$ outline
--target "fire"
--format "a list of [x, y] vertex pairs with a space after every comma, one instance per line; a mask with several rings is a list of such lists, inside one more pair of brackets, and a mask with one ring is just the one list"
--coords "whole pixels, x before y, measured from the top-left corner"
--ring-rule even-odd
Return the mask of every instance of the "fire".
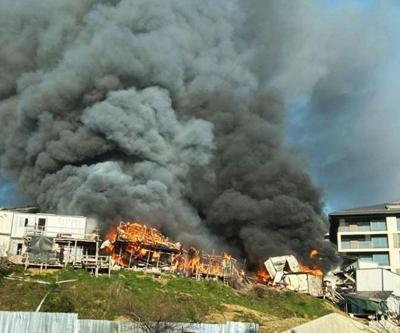
[[107, 233], [105, 238], [108, 240], [113, 241], [115, 241], [117, 234], [117, 229], [116, 227], [112, 227]]
[[312, 275], [318, 276], [322, 276], [323, 274], [319, 267], [316, 266], [310, 267], [306, 265], [302, 264], [300, 264], [301, 270], [302, 272], [311, 274]]
[[222, 256], [214, 255], [202, 255], [201, 251], [192, 247], [187, 250], [179, 243], [172, 242], [158, 230], [147, 226], [137, 222], [121, 222], [119, 226], [110, 230], [107, 236], [107, 240], [103, 243], [102, 248], [109, 253], [118, 264], [123, 267], [152, 267], [168, 269], [169, 271], [190, 276], [205, 276], [222, 277], [233, 273], [236, 260], [226, 253]]
[[313, 258], [317, 258], [318, 256], [318, 251], [316, 249], [312, 249], [310, 252], [310, 256], [308, 257]]
[[[301, 270], [303, 272], [304, 272], [317, 276], [322, 276], [323, 274], [318, 266], [315, 265], [311, 267], [304, 264], [300, 264]], [[317, 259], [318, 257], [318, 250], [314, 249], [313, 248], [310, 252], [309, 258], [312, 259]]]
[[265, 283], [269, 281], [271, 279], [266, 269], [264, 268], [262, 268], [258, 270], [256, 274], [257, 280], [257, 281], [261, 283]]

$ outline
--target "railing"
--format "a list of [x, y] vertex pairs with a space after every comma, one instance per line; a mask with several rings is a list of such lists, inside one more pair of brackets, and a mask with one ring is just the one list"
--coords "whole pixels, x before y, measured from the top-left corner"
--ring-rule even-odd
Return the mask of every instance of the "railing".
[[350, 243], [343, 243], [342, 241], [341, 245], [341, 249], [345, 250], [352, 249], [384, 249], [388, 248], [388, 243], [380, 245], [375, 244], [368, 242], [370, 243], [365, 242], [360, 244], [361, 243], [356, 242]]
[[341, 232], [383, 232], [387, 231], [387, 227], [386, 224], [381, 226], [380, 225], [362, 224], [364, 225], [350, 224], [348, 225], [343, 225], [339, 226], [338, 231]]
[[[57, 238], [70, 239], [71, 241], [75, 240], [79, 241], [82, 240], [91, 241], [95, 241], [99, 240], [99, 235], [97, 234], [83, 234], [61, 233], [57, 233], [46, 230], [43, 230], [31, 228], [28, 229], [26, 228], [24, 233], [24, 237], [40, 236], [44, 236], [53, 238]], [[56, 234], [55, 236], [53, 235]]]

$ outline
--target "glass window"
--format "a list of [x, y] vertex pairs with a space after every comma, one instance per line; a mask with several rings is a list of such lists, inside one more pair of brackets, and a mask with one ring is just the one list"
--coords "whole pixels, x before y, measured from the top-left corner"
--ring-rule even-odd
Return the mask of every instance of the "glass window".
[[371, 230], [370, 225], [370, 223], [368, 222], [358, 222], [357, 225], [357, 231], [369, 231]]
[[379, 266], [389, 266], [389, 256], [390, 255], [382, 253], [384, 254], [373, 254], [372, 258], [374, 263], [375, 262], [378, 263]]
[[359, 257], [359, 261], [364, 262], [372, 262], [373, 260], [372, 255], [366, 254], [361, 254]]
[[386, 229], [386, 221], [384, 220], [374, 220], [370, 222], [371, 226], [371, 231], [385, 231]]
[[372, 247], [375, 248], [387, 248], [388, 246], [388, 241], [386, 236], [373, 236], [372, 238], [371, 236], [372, 243]]
[[371, 248], [371, 241], [364, 239], [359, 239], [358, 242], [358, 248], [363, 249], [367, 248]]
[[400, 232], [400, 217], [396, 217], [397, 223], [397, 230], [399, 230]]
[[342, 239], [341, 244], [342, 249], [350, 249], [350, 240], [348, 239]]
[[38, 230], [45, 230], [46, 220], [45, 218], [39, 218], [38, 221]]

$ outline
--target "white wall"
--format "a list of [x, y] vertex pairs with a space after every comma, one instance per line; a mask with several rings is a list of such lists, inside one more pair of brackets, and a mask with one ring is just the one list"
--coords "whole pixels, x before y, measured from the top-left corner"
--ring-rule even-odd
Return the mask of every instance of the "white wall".
[[400, 275], [384, 269], [380, 268], [373, 268], [369, 269], [356, 269], [356, 291], [400, 291]]
[[[21, 239], [10, 239], [10, 243], [8, 253], [6, 254], [11, 255], [23, 254], [26, 250], [26, 246], [24, 245], [24, 241]], [[22, 253], [17, 253], [18, 251], [18, 245], [20, 244], [22, 245], [21, 252]]]
[[384, 290], [393, 291], [400, 291], [400, 275], [391, 272], [386, 270], [384, 270], [383, 275], [383, 280]]
[[14, 213], [12, 212], [4, 211], [0, 211], [0, 234], [6, 234], [10, 235], [11, 234], [13, 215]]
[[12, 222], [9, 221], [11, 232], [11, 238], [23, 238], [26, 231], [31, 231], [38, 230], [39, 219], [46, 219], [44, 230], [47, 236], [51, 237], [55, 237], [59, 234], [66, 234], [78, 239], [84, 238], [86, 230], [86, 217], [46, 214], [31, 214], [15, 212], [13, 215]]
[[359, 291], [375, 291], [382, 290], [382, 269], [378, 268], [372, 268], [370, 269], [357, 269], [356, 272], [356, 290]]
[[28, 225], [30, 221], [32, 227], [34, 226], [35, 220], [34, 214], [28, 214], [14, 213], [12, 227], [11, 237], [16, 238], [23, 238], [25, 233], [25, 222], [26, 218], [28, 221]]
[[6, 257], [8, 253], [8, 251], [10, 244], [10, 237], [6, 235], [0, 235], [0, 257]]
[[[17, 252], [18, 244], [23, 243], [23, 238], [27, 231], [33, 231], [38, 228], [39, 219], [43, 218], [46, 220], [44, 230], [45, 234], [50, 237], [55, 237], [60, 234], [79, 239], [84, 239], [86, 231], [87, 218], [80, 216], [74, 216], [47, 214], [33, 214], [9, 211], [0, 211], [0, 256], [15, 255]], [[23, 247], [23, 252], [25, 249], [25, 244]]]
[[86, 230], [86, 217], [72, 216], [47, 215], [47, 214], [37, 214], [37, 224], [40, 217], [46, 219], [46, 228], [45, 226], [46, 235], [54, 237], [58, 234], [62, 234], [71, 235], [75, 238], [84, 238]]

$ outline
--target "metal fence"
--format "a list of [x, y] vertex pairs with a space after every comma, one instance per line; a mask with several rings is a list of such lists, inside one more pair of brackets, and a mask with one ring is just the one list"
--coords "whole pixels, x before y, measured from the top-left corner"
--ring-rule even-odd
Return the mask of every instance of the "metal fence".
[[[77, 314], [73, 313], [50, 313], [28, 312], [12, 312], [0, 311], [0, 332], [3, 333], [147, 333], [143, 323], [124, 321], [86, 320], [79, 320]], [[259, 333], [259, 325], [253, 323], [231, 322], [227, 322], [223, 324], [195, 323], [161, 323], [165, 328], [165, 332], [172, 333]], [[152, 323], [145, 323], [148, 325]]]

